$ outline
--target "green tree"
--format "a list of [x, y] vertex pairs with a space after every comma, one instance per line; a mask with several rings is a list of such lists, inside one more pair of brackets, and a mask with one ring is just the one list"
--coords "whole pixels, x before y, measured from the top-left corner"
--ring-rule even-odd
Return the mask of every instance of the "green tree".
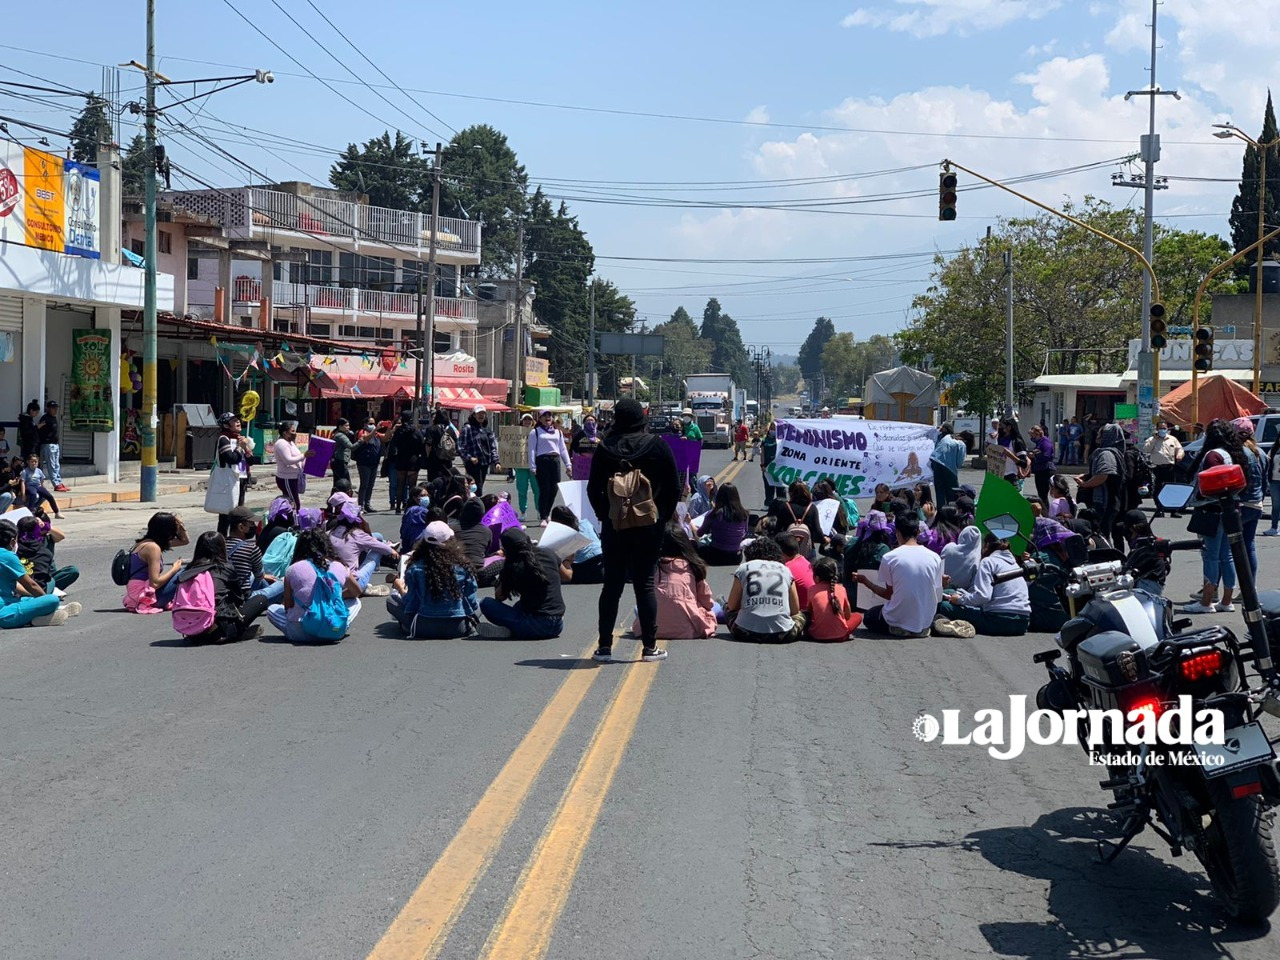
[[518, 222], [527, 210], [528, 175], [504, 135], [490, 125], [480, 124], [465, 128], [445, 147], [442, 165], [443, 181], [440, 211], [442, 215], [478, 221], [482, 227], [482, 247], [480, 275], [486, 278], [509, 277], [515, 268]]
[[797, 362], [803, 377], [806, 381], [813, 379], [821, 372], [821, 357], [826, 344], [836, 333], [833, 322], [827, 317], [818, 317], [812, 330], [801, 347]]
[[773, 388], [776, 395], [787, 395], [796, 392], [801, 378], [801, 373], [798, 365], [789, 363], [773, 364], [772, 370]]
[[810, 396], [816, 404], [828, 397], [841, 397], [854, 395], [859, 369], [859, 353], [853, 334], [848, 332], [840, 332], [828, 340], [821, 353], [821, 371], [823, 375], [823, 396]]
[[[1154, 264], [1160, 284], [1162, 300], [1166, 308], [1166, 323], [1171, 326], [1191, 325], [1195, 294], [1199, 284], [1212, 267], [1230, 257], [1231, 250], [1227, 242], [1218, 236], [1195, 231], [1171, 230], [1156, 223], [1153, 251]], [[1200, 322], [1207, 322], [1211, 316], [1212, 293], [1247, 292], [1247, 281], [1225, 271], [1213, 279], [1202, 299]]]
[[723, 312], [717, 298], [710, 298], [704, 310], [700, 333], [703, 339], [709, 341], [712, 347], [710, 363], [712, 370], [730, 374], [736, 384], [744, 384], [748, 376], [749, 364], [746, 351], [737, 323], [727, 314]]
[[98, 97], [91, 90], [85, 106], [73, 123], [70, 132], [72, 159], [85, 163], [96, 163], [97, 147], [100, 142], [109, 143], [114, 139], [111, 123], [108, 117], [106, 101]]
[[[661, 367], [662, 393], [664, 399], [678, 400], [683, 394], [682, 381], [687, 375], [707, 370], [711, 363], [712, 343], [701, 338], [698, 327], [682, 305], [674, 311], [670, 319], [654, 328], [651, 332], [665, 338], [664, 352]], [[655, 384], [655, 396], [658, 365], [653, 357], [646, 366], [649, 377]]]
[[[1234, 252], [1238, 252], [1257, 241], [1261, 164], [1260, 150], [1247, 143], [1244, 152], [1239, 190], [1232, 204], [1229, 225]], [[1265, 186], [1264, 222], [1274, 227], [1280, 216], [1280, 145], [1267, 148], [1267, 182]], [[1269, 90], [1258, 143], [1272, 143], [1280, 136]], [[1280, 241], [1272, 239], [1264, 247], [1264, 255], [1271, 256], [1280, 251]], [[1247, 276], [1250, 262], [1256, 261], [1256, 256], [1251, 255], [1237, 269], [1239, 276]]]
[[122, 187], [125, 194], [137, 196], [143, 194], [146, 188], [147, 171], [150, 167], [146, 154], [145, 139], [141, 132], [133, 137], [125, 151], [122, 161]]
[[330, 170], [330, 183], [338, 189], [365, 194], [369, 197], [370, 204], [398, 210], [430, 212], [430, 166], [416, 149], [413, 141], [397, 131], [393, 140], [389, 132], [369, 140], [361, 148], [350, 143]]

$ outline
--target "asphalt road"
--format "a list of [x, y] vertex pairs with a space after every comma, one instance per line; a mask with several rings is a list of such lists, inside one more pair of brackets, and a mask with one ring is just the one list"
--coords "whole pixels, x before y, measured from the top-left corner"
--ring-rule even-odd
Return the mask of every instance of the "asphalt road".
[[[0, 956], [19, 958], [247, 958], [474, 957], [641, 958], [1275, 957], [1275, 935], [1226, 925], [1194, 860], [1172, 860], [1155, 837], [1143, 837], [1110, 868], [1094, 863], [1094, 838], [1110, 833], [1097, 775], [1076, 747], [1031, 748], [1015, 761], [994, 761], [981, 749], [917, 743], [910, 728], [918, 712], [1005, 706], [1010, 693], [1034, 694], [1042, 678], [1030, 655], [1053, 645], [1049, 637], [908, 641], [859, 637], [848, 644], [765, 647], [720, 641], [671, 641], [669, 662], [596, 665], [580, 658], [591, 645], [598, 587], [570, 586], [566, 634], [549, 642], [403, 641], [377, 601], [368, 601], [348, 640], [334, 647], [297, 647], [279, 640], [194, 649], [176, 640], [167, 620], [123, 614], [108, 559], [144, 515], [104, 510], [68, 516], [60, 561], [79, 564], [85, 613], [64, 627], [0, 632]], [[1182, 598], [1199, 582], [1198, 560], [1180, 554], [1168, 593]], [[748, 503], [760, 503], [760, 474], [752, 464], [738, 475]], [[1274, 583], [1280, 548], [1259, 539], [1264, 580]], [[729, 570], [712, 571], [715, 592], [728, 592]], [[712, 453], [708, 465], [723, 472], [729, 455]]]

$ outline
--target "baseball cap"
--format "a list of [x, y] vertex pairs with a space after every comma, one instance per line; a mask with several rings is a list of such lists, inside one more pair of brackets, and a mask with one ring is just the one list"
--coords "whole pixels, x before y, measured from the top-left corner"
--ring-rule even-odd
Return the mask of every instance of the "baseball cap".
[[454, 538], [454, 531], [444, 522], [438, 520], [428, 523], [421, 538], [436, 544], [444, 544]]
[[485, 405], [478, 404], [473, 407], [473, 414], [478, 414], [487, 412]]
[[1232, 425], [1239, 434], [1243, 436], [1253, 436], [1255, 429], [1253, 422], [1247, 417], [1240, 417], [1231, 421]]
[[244, 506], [238, 506], [230, 510], [227, 515], [229, 523], [233, 525], [243, 522], [257, 522], [257, 518], [253, 511], [249, 508]]

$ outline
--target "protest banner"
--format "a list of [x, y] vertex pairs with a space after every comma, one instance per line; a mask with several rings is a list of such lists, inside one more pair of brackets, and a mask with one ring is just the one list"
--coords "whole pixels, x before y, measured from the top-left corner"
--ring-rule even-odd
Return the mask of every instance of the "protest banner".
[[314, 435], [309, 436], [308, 448], [315, 451], [313, 455], [305, 460], [303, 464], [303, 471], [305, 475], [318, 478], [323, 477], [329, 467], [334, 455], [336, 444], [330, 439]]
[[507, 467], [518, 469], [528, 469], [528, 438], [530, 429], [519, 425], [505, 425], [498, 428], [499, 462]]
[[686, 486], [691, 484], [699, 474], [700, 458], [702, 447], [702, 440], [690, 440], [670, 434], [663, 434], [662, 438], [671, 448], [676, 462], [677, 472]]
[[815, 419], [795, 420], [777, 420], [778, 455], [767, 469], [773, 484], [784, 487], [798, 479], [810, 485], [821, 479], [830, 479], [840, 497], [869, 496], [879, 482], [894, 487], [933, 480], [929, 459], [938, 433], [933, 426], [899, 421]]

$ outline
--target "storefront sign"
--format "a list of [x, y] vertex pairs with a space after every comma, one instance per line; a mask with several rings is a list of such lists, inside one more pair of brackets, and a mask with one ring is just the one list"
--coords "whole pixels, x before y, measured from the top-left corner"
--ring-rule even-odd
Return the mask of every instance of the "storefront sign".
[[434, 377], [476, 377], [478, 369], [476, 359], [462, 354], [456, 354], [445, 357], [435, 356], [433, 364]]
[[549, 362], [547, 359], [535, 357], [527, 357], [525, 361], [525, 383], [529, 386], [551, 386]]
[[3, 140], [0, 144], [0, 240], [32, 247], [90, 258], [99, 258], [99, 198], [100, 176], [96, 169], [46, 152]]
[[819, 479], [831, 479], [840, 496], [867, 496], [879, 482], [895, 487], [933, 479], [929, 459], [936, 441], [937, 430], [929, 425], [897, 421], [808, 419], [778, 421], [778, 455], [767, 469], [775, 485], [786, 486], [798, 478], [811, 485]]
[[114, 399], [111, 388], [112, 365], [116, 362], [116, 354], [112, 347], [111, 331], [106, 330], [78, 329], [73, 331], [72, 381], [69, 417], [69, 428], [75, 431], [110, 432], [114, 427]]

